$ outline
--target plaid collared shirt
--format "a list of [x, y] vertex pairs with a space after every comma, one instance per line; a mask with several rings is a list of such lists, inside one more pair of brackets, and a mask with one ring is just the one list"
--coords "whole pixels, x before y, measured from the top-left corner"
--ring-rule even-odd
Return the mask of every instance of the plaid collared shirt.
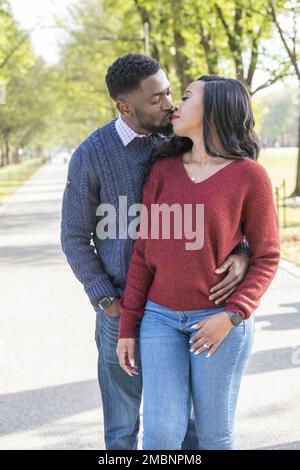
[[[118, 134], [124, 146], [127, 146], [135, 137], [139, 138], [148, 137], [144, 134], [139, 134], [137, 133], [127, 125], [120, 115], [116, 121], [115, 122], [115, 127]], [[149, 133], [148, 136], [150, 135]]]

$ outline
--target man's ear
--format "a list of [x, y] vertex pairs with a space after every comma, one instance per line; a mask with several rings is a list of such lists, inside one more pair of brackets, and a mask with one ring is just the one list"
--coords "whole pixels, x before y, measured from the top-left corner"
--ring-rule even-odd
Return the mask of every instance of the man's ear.
[[122, 115], [126, 115], [130, 114], [131, 110], [131, 104], [124, 100], [119, 100], [116, 102], [116, 106], [118, 110]]

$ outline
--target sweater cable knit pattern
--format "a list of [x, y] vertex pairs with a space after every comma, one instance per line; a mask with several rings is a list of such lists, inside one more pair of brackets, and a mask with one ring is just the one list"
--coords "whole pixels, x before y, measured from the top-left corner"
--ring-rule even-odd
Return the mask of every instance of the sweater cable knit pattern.
[[121, 296], [124, 290], [129, 263], [134, 241], [129, 236], [125, 239], [109, 239], [101, 240], [97, 237], [96, 228], [99, 219], [96, 215], [96, 210], [100, 203], [108, 203], [115, 207], [117, 218], [117, 235], [119, 229], [118, 225], [119, 215], [119, 196], [127, 196], [128, 205], [141, 202], [145, 163], [149, 158], [151, 151], [161, 140], [160, 136], [151, 136], [143, 138], [137, 138], [124, 147], [115, 128], [115, 118], [109, 123], [95, 131], [76, 149], [71, 158], [68, 169], [67, 180], [63, 196], [61, 227], [61, 242], [62, 248], [73, 271], [78, 280], [82, 283], [96, 312], [99, 313], [98, 300], [104, 296]]

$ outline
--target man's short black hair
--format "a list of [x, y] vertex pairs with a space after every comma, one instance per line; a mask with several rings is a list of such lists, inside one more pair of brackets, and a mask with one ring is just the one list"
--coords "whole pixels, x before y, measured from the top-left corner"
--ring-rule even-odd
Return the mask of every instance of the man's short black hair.
[[115, 100], [117, 100], [119, 96], [132, 92], [138, 89], [141, 81], [151, 75], [155, 74], [160, 69], [160, 65], [158, 61], [142, 54], [129, 54], [117, 59], [108, 69], [105, 79], [110, 96]]

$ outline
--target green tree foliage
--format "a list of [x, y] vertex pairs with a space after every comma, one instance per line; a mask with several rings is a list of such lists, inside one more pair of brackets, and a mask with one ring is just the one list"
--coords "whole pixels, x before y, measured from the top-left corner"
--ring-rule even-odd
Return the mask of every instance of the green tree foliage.
[[297, 86], [283, 86], [273, 91], [270, 89], [268, 93], [263, 96], [257, 98], [257, 105], [263, 110], [261, 113], [260, 132], [260, 136], [263, 142], [268, 146], [279, 145], [283, 147], [286, 146], [297, 146], [297, 126], [299, 110], [298, 91]]
[[[104, 79], [107, 68], [117, 57], [130, 52], [145, 52], [145, 24], [149, 24], [150, 55], [158, 59], [172, 84], [174, 101], [177, 102], [188, 83], [204, 74], [220, 74], [240, 78], [253, 95], [291, 73], [291, 59], [285, 47], [272, 47], [272, 40], [276, 33], [280, 44], [280, 34], [272, 12], [271, 5], [279, 22], [283, 14], [290, 15], [282, 0], [225, 0], [165, 0], [159, 3], [148, 0], [78, 0], [72, 4], [66, 17], [58, 21], [58, 27], [65, 31], [64, 38], [61, 42], [59, 63], [50, 67], [34, 54], [26, 31], [22, 31], [14, 19], [7, 0], [0, 0], [0, 81], [5, 83], [7, 91], [6, 105], [0, 105], [0, 152], [2, 148], [2, 164], [17, 157], [17, 148], [21, 145], [66, 145], [74, 147], [92, 131], [116, 115], [116, 109], [107, 92]], [[263, 71], [264, 82], [258, 83], [254, 78], [257, 71]]]
[[45, 119], [51, 110], [51, 79], [51, 70], [46, 67], [42, 59], [36, 57], [32, 49], [28, 33], [19, 28], [12, 14], [8, 2], [0, 0], [0, 80], [6, 91], [6, 102], [0, 106], [0, 165], [3, 166], [9, 163], [18, 161], [18, 148], [32, 143], [36, 137], [40, 135], [45, 125]]

